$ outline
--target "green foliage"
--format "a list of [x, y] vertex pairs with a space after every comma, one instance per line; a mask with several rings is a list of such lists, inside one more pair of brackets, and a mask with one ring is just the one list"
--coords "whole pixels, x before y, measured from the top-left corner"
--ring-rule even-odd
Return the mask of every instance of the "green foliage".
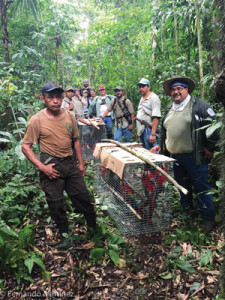
[[193, 258], [192, 253], [189, 253], [187, 257], [181, 255], [183, 250], [181, 247], [177, 247], [175, 248], [174, 248], [173, 252], [168, 254], [166, 259], [165, 261], [168, 268], [170, 270], [174, 269], [179, 268], [183, 271], [187, 272], [188, 273], [194, 273], [195, 271], [195, 270], [187, 260], [190, 260], [190, 258]]
[[34, 236], [33, 225], [27, 225], [19, 230], [16, 231], [8, 227], [9, 226], [0, 225], [0, 264], [1, 268], [0, 275], [2, 277], [4, 273], [9, 274], [14, 274], [17, 280], [18, 284], [20, 284], [22, 278], [23, 279], [33, 282], [32, 278], [30, 276], [34, 267], [34, 263], [38, 265], [45, 274], [46, 272], [45, 266], [42, 261], [41, 254], [32, 250], [32, 246], [34, 242]]
[[208, 248], [207, 250], [202, 252], [200, 255], [199, 261], [200, 267], [205, 266], [211, 266], [212, 264], [213, 255], [211, 251]]
[[[106, 218], [101, 218], [99, 221], [99, 232], [96, 233], [92, 239], [95, 243], [95, 248], [90, 253], [90, 258], [94, 261], [92, 262], [96, 262], [100, 264], [104, 260], [112, 261], [114, 264], [119, 265], [120, 261], [120, 253], [126, 251], [127, 244], [125, 243], [125, 239], [120, 237], [120, 233], [117, 230], [113, 232], [113, 228], [109, 224], [109, 217], [104, 217]], [[103, 237], [105, 241], [103, 244]]]
[[42, 259], [41, 254], [33, 250], [34, 238], [34, 228], [31, 224], [25, 226], [21, 225], [25, 222], [30, 223], [30, 213], [34, 217], [40, 213], [43, 217], [44, 210], [43, 193], [40, 193], [40, 189], [37, 182], [33, 182], [33, 176], [35, 172], [31, 165], [27, 166], [27, 160], [20, 160], [18, 156], [15, 153], [14, 146], [18, 144], [12, 135], [6, 133], [5, 136], [12, 141], [12, 149], [0, 153], [0, 174], [1, 178], [0, 189], [0, 270], [0, 279], [4, 280], [6, 275], [14, 275], [16, 278], [19, 285], [22, 279], [23, 279], [33, 282], [31, 275], [34, 265], [38, 265], [41, 269], [43, 273], [43, 277], [47, 275]]
[[174, 240], [182, 242], [187, 242], [187, 241], [196, 246], [199, 246], [204, 245], [207, 243], [209, 243], [209, 239], [203, 231], [204, 230], [200, 228], [199, 227], [197, 231], [195, 225], [188, 224], [183, 227], [179, 228], [176, 228], [174, 232], [169, 236], [166, 237], [166, 243], [170, 244]]

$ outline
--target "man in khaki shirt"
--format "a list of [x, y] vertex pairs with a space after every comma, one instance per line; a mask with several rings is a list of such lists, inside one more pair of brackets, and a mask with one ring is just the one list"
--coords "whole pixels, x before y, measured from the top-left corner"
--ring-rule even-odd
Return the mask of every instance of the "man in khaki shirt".
[[65, 92], [66, 96], [63, 99], [61, 108], [67, 110], [73, 114], [77, 120], [87, 125], [92, 126], [93, 124], [84, 119], [84, 112], [83, 103], [79, 100], [77, 96], [75, 96], [74, 90], [71, 86], [67, 86], [65, 90]]
[[117, 86], [114, 90], [116, 94], [116, 98], [112, 99], [109, 104], [106, 111], [105, 111], [100, 120], [100, 123], [102, 123], [105, 116], [107, 116], [109, 112], [114, 111], [115, 115], [114, 141], [122, 142], [121, 141], [123, 136], [126, 143], [131, 141], [134, 117], [134, 111], [132, 103], [129, 99], [125, 99], [124, 96], [124, 92], [122, 87], [121, 86]]
[[[63, 237], [63, 233], [68, 233], [68, 223], [67, 216], [63, 201], [63, 192], [66, 191], [71, 200], [76, 212], [83, 213], [89, 228], [96, 228], [96, 217], [93, 205], [92, 205], [88, 191], [83, 178], [85, 174], [85, 170], [82, 157], [81, 147], [79, 139], [79, 134], [76, 121], [74, 116], [66, 110], [61, 108], [63, 97], [63, 89], [53, 82], [48, 82], [42, 89], [42, 94], [41, 99], [46, 107], [31, 118], [28, 124], [22, 146], [22, 150], [24, 154], [40, 171], [40, 179], [42, 188], [46, 195], [46, 199], [49, 207], [51, 217], [55, 222], [61, 235], [59, 246], [62, 249], [68, 249], [71, 245], [70, 240]], [[30, 147], [38, 142], [40, 146], [40, 160], [35, 154]], [[73, 154], [72, 143], [74, 144], [75, 154]]]

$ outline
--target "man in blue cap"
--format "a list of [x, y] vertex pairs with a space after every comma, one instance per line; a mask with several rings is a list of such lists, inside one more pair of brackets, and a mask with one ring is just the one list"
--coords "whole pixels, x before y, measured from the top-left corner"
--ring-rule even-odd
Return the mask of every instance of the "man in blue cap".
[[144, 148], [149, 150], [156, 145], [156, 133], [160, 116], [161, 118], [161, 105], [159, 97], [155, 93], [151, 91], [150, 83], [148, 79], [142, 78], [138, 84], [139, 91], [142, 96], [139, 103], [138, 108], [136, 119], [137, 135]]
[[[71, 200], [76, 212], [83, 213], [89, 228], [92, 229], [96, 227], [96, 214], [83, 178], [85, 174], [85, 170], [82, 157], [82, 153], [79, 138], [79, 134], [75, 117], [68, 111], [61, 108], [64, 90], [54, 82], [48, 82], [42, 89], [41, 101], [45, 104], [45, 108], [32, 117], [29, 122], [27, 127], [22, 146], [22, 150], [25, 155], [40, 171], [40, 179], [42, 188], [45, 193], [51, 216], [58, 228], [61, 235], [59, 245], [60, 249], [68, 249], [71, 245], [69, 240], [64, 237], [63, 233], [68, 233], [68, 221], [66, 212], [63, 201], [63, 192], [66, 191]], [[39, 143], [40, 149], [40, 160], [31, 149], [32, 145]], [[72, 144], [74, 145], [75, 153], [73, 153]]]
[[211, 232], [214, 225], [214, 214], [215, 214], [212, 197], [210, 193], [210, 187], [208, 183], [208, 164], [213, 157], [214, 152], [217, 148], [217, 144], [219, 137], [216, 131], [209, 135], [206, 127], [210, 125], [215, 116], [213, 109], [206, 102], [191, 95], [195, 87], [194, 81], [188, 77], [177, 76], [165, 81], [163, 85], [164, 90], [173, 100], [172, 104], [168, 109], [165, 114], [162, 121], [162, 127], [161, 150], [158, 145], [151, 150], [153, 152], [162, 150], [162, 152], [176, 159], [174, 166], [174, 176], [177, 182], [188, 189], [189, 193], [185, 196], [181, 191], [181, 205], [184, 212], [190, 214], [193, 210], [192, 185], [197, 196], [198, 205], [203, 219], [206, 231]]

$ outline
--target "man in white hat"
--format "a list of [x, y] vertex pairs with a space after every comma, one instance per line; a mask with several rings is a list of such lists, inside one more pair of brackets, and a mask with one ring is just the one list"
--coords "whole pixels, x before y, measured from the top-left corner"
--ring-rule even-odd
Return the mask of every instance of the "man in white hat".
[[174, 166], [174, 175], [177, 182], [181, 185], [187, 188], [189, 192], [187, 196], [181, 193], [181, 204], [184, 212], [188, 213], [193, 210], [192, 193], [192, 185], [197, 196], [198, 206], [203, 219], [206, 231], [211, 232], [214, 226], [214, 217], [215, 213], [212, 196], [209, 192], [210, 188], [208, 181], [208, 164], [211, 160], [217, 147], [216, 145], [219, 139], [218, 133], [214, 132], [208, 136], [206, 125], [210, 125], [211, 121], [215, 116], [213, 109], [206, 102], [191, 95], [195, 87], [195, 83], [192, 79], [185, 77], [180, 77], [176, 76], [164, 82], [163, 87], [167, 95], [171, 96], [173, 102], [164, 115], [162, 122], [162, 130], [161, 149], [158, 145], [151, 150], [153, 152], [161, 150], [168, 155], [176, 159]]

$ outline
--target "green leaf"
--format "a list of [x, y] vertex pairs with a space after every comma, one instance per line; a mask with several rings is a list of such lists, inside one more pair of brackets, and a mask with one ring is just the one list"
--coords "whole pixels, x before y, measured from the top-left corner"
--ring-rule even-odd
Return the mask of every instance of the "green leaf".
[[181, 270], [189, 273], [194, 273], [195, 271], [195, 269], [190, 265], [192, 264], [190, 264], [186, 261], [182, 261], [180, 260], [177, 265]]
[[25, 265], [25, 267], [26, 265], [28, 269], [30, 274], [31, 274], [33, 267], [34, 263], [34, 259], [32, 258], [28, 258], [30, 259], [26, 259], [24, 263]]
[[112, 235], [108, 237], [108, 244], [117, 244], [117, 245], [121, 244], [125, 242], [125, 239], [122, 238], [118, 235]]
[[0, 142], [10, 142], [10, 140], [4, 138], [0, 138]]
[[45, 266], [41, 259], [37, 257], [34, 257], [33, 260], [44, 272], [46, 270]]
[[0, 230], [2, 232], [6, 234], [14, 237], [18, 237], [18, 234], [14, 231], [5, 227], [1, 227]]
[[201, 285], [202, 284], [198, 282], [194, 282], [192, 286], [190, 287], [190, 291], [195, 291], [199, 289]]
[[172, 279], [174, 277], [173, 273], [162, 273], [158, 275], [163, 279], [167, 279], [165, 280]]
[[216, 181], [216, 186], [219, 188], [223, 187], [222, 186], [222, 182], [220, 181]]
[[95, 248], [97, 249], [93, 249], [90, 254], [90, 257], [95, 261], [99, 261], [103, 256], [105, 252], [105, 249], [103, 248]]
[[81, 236], [77, 235], [74, 235], [69, 238], [72, 240], [81, 240]]
[[200, 266], [200, 267], [210, 265], [212, 264], [212, 259], [213, 255], [211, 251], [208, 248], [206, 251], [200, 254], [199, 262]]
[[113, 250], [118, 251], [119, 249], [118, 245], [112, 244], [110, 244], [110, 246]]
[[210, 137], [214, 132], [216, 130], [220, 128], [221, 128], [222, 124], [221, 120], [220, 122], [217, 122], [217, 123], [213, 125], [208, 128], [207, 127], [206, 134], [207, 138], [211, 138]]
[[120, 261], [119, 257], [118, 252], [115, 251], [111, 249], [109, 251], [109, 255], [111, 259], [115, 264], [119, 264], [120, 262]]
[[34, 281], [30, 276], [23, 274], [21, 277], [30, 282], [33, 283]]

